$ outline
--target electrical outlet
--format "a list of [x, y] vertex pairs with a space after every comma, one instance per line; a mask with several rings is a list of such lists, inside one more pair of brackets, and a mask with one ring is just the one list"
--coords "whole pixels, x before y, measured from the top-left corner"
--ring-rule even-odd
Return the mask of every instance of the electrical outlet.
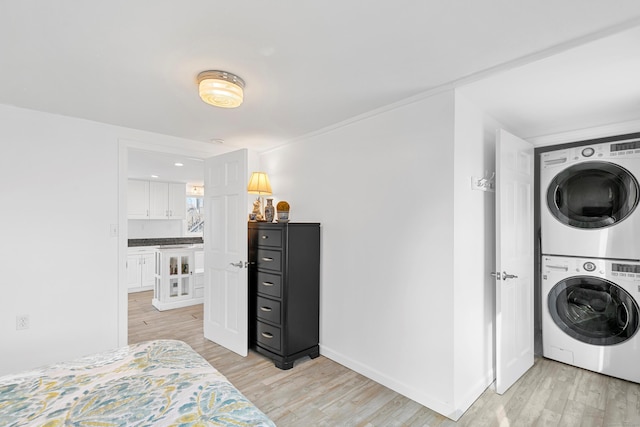
[[16, 330], [24, 330], [29, 329], [29, 324], [30, 324], [28, 315], [20, 315], [16, 316]]

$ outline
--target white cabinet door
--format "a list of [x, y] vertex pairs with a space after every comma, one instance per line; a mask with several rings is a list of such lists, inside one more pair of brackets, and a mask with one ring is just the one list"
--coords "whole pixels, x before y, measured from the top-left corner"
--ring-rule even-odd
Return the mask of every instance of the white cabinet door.
[[149, 193], [149, 203], [150, 219], [168, 219], [168, 183], [162, 182], [150, 182]]
[[169, 183], [168, 188], [168, 203], [169, 219], [184, 219], [186, 215], [186, 185], [181, 183]]
[[126, 271], [127, 275], [127, 285], [129, 289], [141, 287], [141, 273], [140, 256], [136, 254], [137, 255], [129, 255], [127, 258], [127, 267]]
[[155, 280], [155, 253], [146, 253], [141, 255], [140, 254], [141, 270], [141, 281], [140, 286], [144, 288], [153, 288]]
[[131, 219], [149, 219], [149, 181], [128, 180], [127, 206], [128, 218]]

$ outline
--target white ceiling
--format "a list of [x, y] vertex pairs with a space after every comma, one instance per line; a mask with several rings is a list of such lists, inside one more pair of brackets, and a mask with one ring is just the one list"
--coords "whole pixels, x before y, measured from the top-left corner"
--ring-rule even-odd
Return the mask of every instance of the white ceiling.
[[528, 64], [495, 74], [461, 88], [461, 92], [522, 137], [530, 138], [640, 119], [640, 27], [634, 27]]
[[[167, 182], [178, 182], [187, 183], [195, 185], [203, 185], [204, 177], [204, 168], [202, 159], [172, 154], [129, 149], [128, 152], [128, 178], [147, 180], [155, 180]], [[182, 164], [182, 166], [176, 166], [176, 162]]]
[[[0, 103], [203, 141], [222, 138], [227, 145], [263, 150], [444, 85], [467, 83], [494, 70], [514, 69], [469, 88], [467, 94], [526, 137], [599, 119], [608, 111], [625, 120], [638, 113], [638, 85], [623, 69], [638, 77], [639, 37], [636, 29], [607, 61], [599, 59], [603, 46], [557, 60], [543, 59], [539, 68], [512, 68], [516, 64], [640, 25], [640, 1], [618, 0], [614, 3], [597, 0], [508, 0], [454, 1], [448, 0], [342, 1], [332, 0], [318, 1], [122, 0], [99, 1], [73, 0], [1, 0], [0, 13]], [[197, 96], [196, 75], [202, 70], [221, 69], [236, 73], [247, 82], [244, 105], [232, 111], [203, 104]], [[607, 98], [596, 104], [592, 99], [597, 95]], [[604, 53], [613, 53], [607, 44]]]

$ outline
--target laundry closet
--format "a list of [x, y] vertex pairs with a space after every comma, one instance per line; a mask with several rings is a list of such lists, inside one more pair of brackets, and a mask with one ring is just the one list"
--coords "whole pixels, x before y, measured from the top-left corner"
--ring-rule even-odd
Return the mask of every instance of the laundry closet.
[[640, 132], [552, 146], [537, 150], [539, 173], [538, 188], [539, 238], [537, 243], [540, 257], [539, 298], [542, 350], [544, 357], [600, 373], [640, 383], [640, 369], [636, 366], [640, 357], [640, 239], [640, 212], [638, 205], [640, 194]]

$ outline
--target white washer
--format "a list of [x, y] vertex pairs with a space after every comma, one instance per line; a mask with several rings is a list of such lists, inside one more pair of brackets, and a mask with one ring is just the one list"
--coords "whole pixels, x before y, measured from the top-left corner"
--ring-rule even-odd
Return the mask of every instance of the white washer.
[[542, 256], [542, 332], [544, 357], [593, 371], [635, 382], [640, 384], [640, 310], [638, 304], [640, 300], [640, 262], [570, 257]]
[[570, 148], [542, 153], [540, 158], [541, 224], [541, 253], [549, 255], [564, 255], [603, 258], [640, 260], [640, 209], [636, 209], [640, 198], [640, 138], [636, 138]]

